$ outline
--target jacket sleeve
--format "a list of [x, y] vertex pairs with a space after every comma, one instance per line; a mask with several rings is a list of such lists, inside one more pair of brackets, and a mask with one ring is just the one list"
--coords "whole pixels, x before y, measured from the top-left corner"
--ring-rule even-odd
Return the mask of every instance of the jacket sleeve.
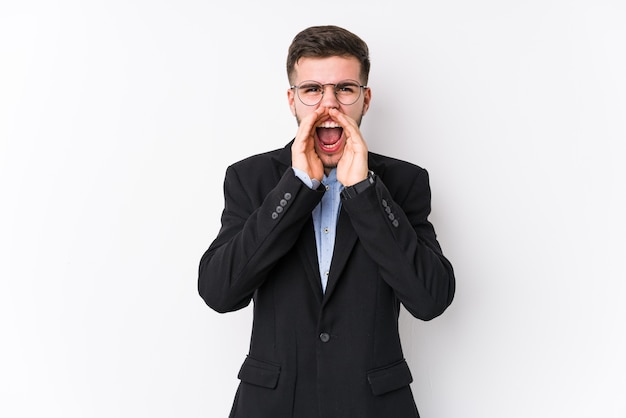
[[452, 266], [443, 254], [432, 225], [429, 221], [431, 195], [427, 170], [418, 167], [406, 178], [400, 179], [396, 178], [390, 179], [391, 184], [403, 184], [394, 190], [394, 196], [390, 193], [381, 178], [377, 177], [373, 185], [354, 197], [342, 200], [343, 207], [347, 212], [364, 248], [379, 266], [382, 277], [394, 290], [399, 300], [412, 315], [419, 319], [428, 320], [435, 318], [445, 311], [452, 301], [455, 293], [455, 278]]
[[221, 228], [217, 236], [203, 255], [199, 264], [198, 287], [199, 294], [210, 307], [218, 312], [226, 312], [240, 309], [248, 305], [255, 291], [265, 280], [269, 271], [292, 247], [298, 238], [303, 227], [310, 219], [311, 212], [321, 199], [323, 191], [311, 190], [298, 179], [292, 170], [287, 170], [274, 185], [265, 183], [272, 180], [254, 178], [254, 182], [250, 181], [251, 176], [257, 176], [257, 173], [242, 169], [241, 173], [232, 165], [226, 171], [224, 186], [225, 205], [221, 219]]

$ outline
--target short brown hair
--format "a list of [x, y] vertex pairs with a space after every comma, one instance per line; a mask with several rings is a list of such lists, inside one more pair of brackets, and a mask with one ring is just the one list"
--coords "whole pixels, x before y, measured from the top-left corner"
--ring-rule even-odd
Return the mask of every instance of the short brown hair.
[[369, 50], [367, 45], [360, 37], [345, 29], [338, 26], [329, 25], [325, 26], [313, 26], [303, 30], [295, 36], [289, 48], [288, 53], [286, 66], [289, 82], [293, 83], [294, 68], [300, 58], [306, 57], [323, 58], [335, 56], [350, 57], [355, 57], [360, 63], [360, 75], [364, 84], [367, 84], [370, 70]]

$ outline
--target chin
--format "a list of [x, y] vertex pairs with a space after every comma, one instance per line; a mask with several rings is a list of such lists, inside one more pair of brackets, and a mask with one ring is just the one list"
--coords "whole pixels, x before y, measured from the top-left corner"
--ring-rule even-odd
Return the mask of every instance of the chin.
[[338, 161], [339, 160], [322, 158], [322, 161], [325, 171], [329, 171], [333, 169], [337, 168]]

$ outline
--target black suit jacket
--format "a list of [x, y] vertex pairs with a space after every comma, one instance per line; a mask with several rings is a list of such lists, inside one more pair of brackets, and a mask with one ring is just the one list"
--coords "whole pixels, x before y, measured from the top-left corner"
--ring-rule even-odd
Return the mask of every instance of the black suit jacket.
[[338, 221], [334, 251], [326, 292], [321, 289], [314, 232], [311, 214], [324, 192], [323, 186], [313, 191], [296, 177], [291, 168], [291, 142], [282, 149], [250, 157], [227, 168], [224, 184], [225, 205], [220, 232], [200, 261], [198, 291], [209, 307], [219, 312], [239, 310], [254, 301], [254, 317], [249, 353], [239, 372], [240, 383], [230, 417], [254, 418], [414, 418], [419, 416], [410, 388], [412, 376], [403, 354], [397, 327], [401, 302], [416, 319], [429, 320], [443, 313], [453, 300], [455, 281], [452, 266], [442, 253], [433, 227], [427, 218], [430, 212], [430, 188], [426, 170], [410, 163], [372, 153], [368, 157], [369, 167], [376, 175], [374, 184], [355, 197], [343, 199]]

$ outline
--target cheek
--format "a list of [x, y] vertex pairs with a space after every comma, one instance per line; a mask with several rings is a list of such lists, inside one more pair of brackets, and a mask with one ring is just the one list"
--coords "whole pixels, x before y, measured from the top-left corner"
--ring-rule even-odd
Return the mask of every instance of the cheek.
[[301, 121], [301, 120], [315, 111], [314, 107], [310, 107], [302, 105], [296, 105], [291, 105], [292, 113], [296, 118], [298, 122], [299, 125]]
[[361, 112], [361, 116], [364, 116], [366, 114], [369, 107], [369, 105], [368, 104], [364, 104], [364, 105]]
[[294, 97], [293, 93], [290, 91], [289, 90], [287, 94], [288, 100], [288, 104], [290, 108], [292, 115], [295, 116], [297, 115], [295, 106]]
[[358, 125], [360, 121], [367, 110], [365, 106], [363, 106], [363, 107], [355, 109], [351, 109], [349, 114], [347, 115], [354, 119]]

